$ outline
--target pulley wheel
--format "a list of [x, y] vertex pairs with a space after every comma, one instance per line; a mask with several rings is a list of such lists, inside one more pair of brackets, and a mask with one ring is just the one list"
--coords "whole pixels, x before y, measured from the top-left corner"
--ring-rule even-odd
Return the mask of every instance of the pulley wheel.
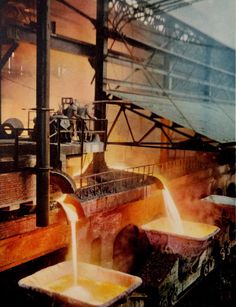
[[[6, 135], [10, 137], [10, 136], [14, 137], [15, 136], [15, 132], [14, 129], [23, 129], [24, 127], [23, 123], [18, 119], [16, 118], [10, 118], [3, 122], [2, 127]], [[21, 135], [23, 131], [24, 130], [18, 130], [18, 135]]]

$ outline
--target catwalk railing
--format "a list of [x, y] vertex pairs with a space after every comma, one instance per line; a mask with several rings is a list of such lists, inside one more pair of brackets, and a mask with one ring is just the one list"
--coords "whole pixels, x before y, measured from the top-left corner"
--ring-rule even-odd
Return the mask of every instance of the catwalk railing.
[[82, 176], [78, 176], [73, 179], [76, 181], [77, 189], [76, 193], [79, 199], [83, 201], [95, 198], [99, 198], [107, 195], [117, 193], [153, 183], [155, 182], [159, 175], [165, 176], [168, 179], [179, 176], [182, 176], [193, 171], [205, 168], [206, 164], [202, 160], [195, 157], [189, 157], [187, 158], [170, 161], [164, 163], [144, 165], [135, 167], [131, 167], [123, 169], [113, 169], [108, 171], [90, 175]]
[[75, 178], [76, 182], [78, 188], [76, 193], [80, 200], [85, 200], [93, 198], [98, 198], [106, 195], [120, 192], [144, 185], [150, 183], [151, 179], [151, 175], [153, 177], [155, 165], [153, 164], [151, 165], [145, 165], [136, 167], [132, 167], [128, 168], [122, 170], [114, 169], [108, 171], [90, 175], [77, 177]]

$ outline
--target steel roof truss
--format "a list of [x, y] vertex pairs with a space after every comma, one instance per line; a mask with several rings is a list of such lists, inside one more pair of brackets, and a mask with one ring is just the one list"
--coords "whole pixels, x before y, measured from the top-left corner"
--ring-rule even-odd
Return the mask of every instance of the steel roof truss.
[[[140, 108], [136, 108], [135, 104], [116, 101], [115, 102], [111, 100], [111, 102], [107, 101], [105, 103], [115, 105], [120, 108], [111, 127], [108, 133], [107, 144], [112, 145], [132, 146], [141, 147], [156, 148], [165, 149], [205, 151], [217, 151], [218, 149], [217, 145], [220, 145], [216, 142], [208, 139], [204, 137], [197, 133], [193, 134], [190, 134], [185, 131], [180, 131], [183, 127], [174, 123], [166, 124], [163, 122], [161, 117], [151, 113], [148, 115], [141, 112], [145, 109]], [[128, 117], [125, 111], [129, 111], [150, 121], [153, 122], [152, 127], [147, 130], [137, 141], [135, 138], [134, 133]], [[121, 113], [123, 113], [132, 139], [132, 141], [121, 141], [117, 142], [111, 140], [111, 134], [120, 117]], [[155, 129], [160, 129], [167, 139], [167, 142], [149, 141], [144, 141]], [[179, 141], [172, 139], [166, 130], [172, 131], [179, 136], [183, 140]]]

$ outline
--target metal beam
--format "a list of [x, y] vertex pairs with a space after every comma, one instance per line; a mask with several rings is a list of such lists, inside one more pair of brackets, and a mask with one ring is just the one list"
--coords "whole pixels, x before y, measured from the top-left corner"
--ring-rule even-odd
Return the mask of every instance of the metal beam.
[[62, 4], [68, 8], [72, 10], [83, 17], [87, 19], [95, 26], [96, 24], [96, 20], [93, 18], [89, 16], [77, 8], [66, 1], [62, 0], [55, 0], [58, 2]]
[[[52, 49], [70, 53], [84, 56], [89, 57], [94, 57], [95, 55], [95, 46], [91, 44], [74, 39], [62, 35], [56, 34], [52, 34], [51, 32], [50, 46]], [[36, 44], [36, 34], [34, 30], [34, 29], [23, 26], [17, 25], [13, 25], [15, 26], [8, 26], [13, 28], [11, 29], [16, 29], [18, 34], [19, 40], [34, 44]]]
[[50, 181], [49, 177], [50, 163], [50, 154], [49, 131], [49, 81], [50, 77], [49, 73], [50, 67], [50, 0], [37, 0], [37, 57], [36, 100], [37, 107], [36, 110], [37, 144], [36, 142], [37, 150], [37, 161], [36, 168], [37, 166], [36, 189], [36, 198], [37, 202], [36, 209], [36, 226], [48, 226], [49, 222], [49, 193]]
[[[150, 86], [124, 80], [118, 80], [107, 78], [104, 80], [105, 84], [109, 85], [113, 84], [117, 86], [122, 87], [130, 88], [130, 90], [135, 90], [133, 89], [142, 90], [148, 92], [148, 94], [153, 94], [158, 93], [163, 94], [168, 93], [170, 97], [175, 96], [176, 96], [187, 99], [193, 99], [198, 100], [211, 101], [225, 103], [234, 104], [234, 101], [228, 100], [219, 99], [205, 95], [206, 96], [187, 94], [189, 93], [175, 91], [173, 90], [169, 90], [165, 88], [159, 89], [155, 87], [155, 88]], [[129, 93], [128, 90], [127, 93]]]
[[193, 59], [178, 53], [159, 46], [157, 44], [149, 42], [142, 42], [138, 40], [112, 30], [109, 30], [107, 34], [108, 36], [109, 37], [117, 40], [121, 42], [125, 41], [132, 46], [146, 50], [150, 50], [151, 51], [155, 50], [171, 56], [199, 66], [210, 69], [223, 74], [233, 77], [235, 77], [235, 73], [230, 73], [232, 72], [213, 66], [214, 65], [209, 65], [203, 62], [196, 60]]
[[112, 132], [115, 125], [119, 118], [121, 113], [123, 110], [122, 106], [120, 106], [120, 108], [114, 120], [113, 121], [112, 125], [107, 135], [107, 139], [108, 139], [111, 133]]
[[138, 145], [139, 144], [149, 135], [150, 135], [152, 131], [156, 129], [156, 125], [155, 124], [149, 129], [148, 130], [138, 141]]
[[[0, 126], [2, 123], [2, 73], [0, 69]], [[0, 59], [2, 55], [2, 46], [0, 43]], [[1, 17], [1, 12], [0, 14], [0, 19]]]
[[[167, 76], [175, 78], [181, 80], [203, 85], [208, 86], [215, 88], [224, 90], [226, 91], [235, 92], [235, 89], [230, 87], [224, 86], [217, 84], [211, 83], [207, 81], [203, 81], [203, 80], [191, 77], [188, 77], [188, 79], [184, 76], [158, 68], [150, 65], [146, 65], [145, 68], [148, 71], [152, 73], [160, 74], [164, 76]], [[106, 56], [106, 61], [111, 63], [130, 67], [133, 69], [143, 69], [143, 65], [133, 61], [130, 57], [126, 56], [125, 57], [120, 55], [114, 54], [109, 54], [107, 58]]]
[[66, 52], [74, 54], [88, 57], [92, 57], [95, 56], [95, 52], [96, 46], [95, 46], [91, 44], [74, 39], [66, 37], [62, 35], [56, 34], [52, 34], [51, 37], [51, 48], [57, 50]]
[[2, 70], [2, 69], [9, 59], [14, 51], [15, 51], [18, 46], [18, 43], [17, 42], [13, 42], [12, 44], [0, 60], [0, 70]]
[[[135, 104], [122, 102], [116, 102], [111, 100], [111, 102], [108, 101], [105, 103], [110, 104], [120, 106], [121, 108], [119, 112], [124, 111], [125, 109], [130, 111], [156, 124], [156, 128], [158, 125], [158, 127], [162, 126], [166, 128], [170, 129], [175, 132], [179, 134], [184, 137], [190, 138], [192, 137], [191, 135], [177, 129], [173, 126], [169, 126], [162, 122], [161, 122], [157, 120], [162, 118], [160, 117], [154, 117], [152, 112], [150, 116], [145, 114], [138, 110], [144, 110], [144, 109], [140, 107], [141, 108], [137, 109]], [[109, 137], [111, 133], [111, 129], [110, 132], [108, 134]], [[116, 123], [118, 119], [116, 116]], [[182, 127], [178, 125], [178, 127], [185, 128], [183, 127]]]
[[[120, 108], [118, 112], [114, 122], [111, 127], [108, 136], [108, 140], [107, 144], [110, 145], [131, 146], [152, 148], [167, 149], [191, 150], [200, 151], [217, 151], [218, 149], [219, 143], [208, 139], [198, 134], [192, 135], [182, 131], [174, 127], [172, 123], [169, 125], [161, 121], [160, 119], [153, 117], [153, 114], [147, 115], [136, 109], [135, 105], [128, 103], [116, 101], [106, 101], [107, 104], [117, 105]], [[132, 142], [122, 142], [108, 141], [112, 131], [120, 116], [121, 112], [125, 112], [126, 110], [138, 115], [154, 123], [154, 124], [140, 139], [136, 141], [132, 136]], [[174, 132], [183, 138], [185, 138], [181, 141], [176, 141], [172, 140], [170, 136], [166, 134], [167, 138], [166, 142], [161, 141], [161, 142], [156, 141], [150, 142], [145, 142], [144, 140], [155, 128], [160, 129], [165, 132], [164, 128]], [[131, 135], [133, 135], [131, 126], [128, 126], [129, 131], [131, 131]], [[211, 144], [217, 144], [214, 146]]]
[[125, 110], [124, 108], [123, 113], [125, 118], [128, 128], [129, 131], [132, 139], [134, 143], [135, 141], [136, 143], [134, 136], [134, 134], [133, 134], [131, 126], [128, 119], [127, 115], [125, 111]]
[[202, 143], [197, 144], [193, 144], [189, 145], [185, 144], [185, 145], [180, 142], [180, 143], [171, 144], [165, 143], [157, 143], [153, 142], [152, 144], [148, 143], [120, 142], [116, 142], [108, 141], [107, 144], [110, 145], [127, 146], [147, 148], [158, 149], [178, 150], [200, 151], [207, 152], [217, 152], [218, 150], [218, 148], [207, 144]]
[[[96, 50], [96, 46], [92, 44], [87, 43], [77, 40], [66, 37], [62, 35], [56, 34], [51, 34], [51, 48], [57, 50], [70, 53], [88, 57], [94, 57]], [[133, 68], [142, 69], [143, 65], [133, 61], [129, 56], [123, 54], [119, 54], [115, 51], [109, 50], [109, 54], [106, 58], [105, 61], [116, 64], [133, 67]], [[17, 26], [18, 33], [20, 40], [36, 44], [36, 36], [35, 32], [31, 29], [27, 28], [23, 26]], [[235, 90], [229, 87], [207, 82], [203, 80], [191, 77], [189, 77], [187, 82], [208, 86], [215, 88], [220, 89], [227, 91], [234, 92]], [[185, 77], [175, 73], [166, 71], [165, 70], [147, 65], [145, 70], [166, 76], [167, 75], [174, 78], [181, 80], [186, 81]]]

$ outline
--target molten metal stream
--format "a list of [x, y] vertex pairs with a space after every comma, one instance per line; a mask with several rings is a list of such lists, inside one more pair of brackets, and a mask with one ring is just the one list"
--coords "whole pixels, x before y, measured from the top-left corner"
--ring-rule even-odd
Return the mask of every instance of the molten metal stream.
[[78, 220], [78, 217], [76, 209], [73, 205], [66, 203], [64, 203], [64, 201], [66, 197], [66, 194], [59, 199], [58, 200], [59, 204], [60, 203], [64, 210], [66, 214], [67, 218], [70, 223], [71, 231], [71, 237], [72, 255], [73, 275], [73, 282], [75, 286], [77, 283], [78, 277], [77, 262], [78, 264], [77, 253], [77, 249], [76, 230], [76, 224]]
[[184, 234], [184, 229], [182, 221], [180, 215], [173, 199], [167, 187], [164, 184], [164, 189], [162, 190], [165, 206], [168, 219], [169, 220], [171, 224], [171, 229], [172, 227], [173, 231], [179, 234]]
[[82, 276], [78, 277], [78, 266], [77, 251], [76, 228], [76, 224], [78, 220], [78, 216], [77, 211], [75, 206], [68, 202], [67, 196], [65, 193], [58, 201], [61, 205], [65, 212], [68, 220], [70, 222], [71, 230], [72, 259], [73, 269], [73, 281], [71, 275], [66, 275], [53, 282], [48, 284], [47, 287], [51, 290], [80, 301], [82, 302], [86, 302], [85, 306], [87, 306], [87, 301], [90, 305], [99, 306], [106, 302], [111, 300], [120, 295], [129, 288], [125, 285], [114, 284], [102, 280], [97, 282], [95, 279], [86, 278]]

